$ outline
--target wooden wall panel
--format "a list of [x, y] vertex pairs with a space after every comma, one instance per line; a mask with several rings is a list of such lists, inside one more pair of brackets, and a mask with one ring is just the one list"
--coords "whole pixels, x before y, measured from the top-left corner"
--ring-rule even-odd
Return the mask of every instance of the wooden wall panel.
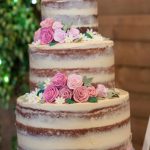
[[[104, 35], [109, 37], [115, 40], [124, 40], [141, 41], [150, 41], [150, 34], [147, 33], [150, 33], [150, 15], [117, 15], [119, 16], [115, 15], [106, 16], [102, 15], [103, 16], [99, 18], [100, 26], [100, 32]], [[130, 32], [130, 37], [129, 35]]]
[[117, 85], [120, 87], [124, 88], [129, 91], [134, 92], [144, 93], [146, 94], [150, 93], [150, 71], [149, 69], [134, 67], [117, 67], [116, 70], [116, 75]]
[[133, 135], [133, 142], [136, 147], [134, 148], [137, 150], [141, 150], [142, 148], [143, 143], [145, 134], [148, 121], [144, 119], [138, 118], [136, 118], [132, 117], [131, 122], [131, 127]]
[[[100, 31], [101, 33], [107, 37], [109, 37], [114, 40], [119, 40], [130, 41], [128, 40], [133, 41], [148, 41], [146, 42], [150, 41], [150, 34], [147, 33], [150, 33], [150, 26], [140, 26], [142, 27], [138, 26], [116, 26], [112, 28], [111, 26], [102, 26], [101, 24]], [[130, 37], [129, 35], [130, 32]]]
[[148, 14], [142, 14], [138, 15], [134, 14], [136, 15], [131, 14], [127, 15], [107, 15], [101, 14], [100, 18], [99, 16], [99, 21], [102, 27], [103, 26], [109, 26], [113, 27], [118, 26], [150, 26], [150, 15]]
[[[131, 122], [132, 127], [131, 125], [131, 127], [133, 135], [133, 143], [136, 145], [138, 145], [142, 147], [145, 134], [147, 125], [148, 123], [148, 121], [144, 119], [138, 118], [136, 118], [132, 117]], [[136, 147], [135, 149], [137, 150]], [[134, 134], [135, 133], [137, 134]]]
[[[121, 65], [135, 67], [150, 67], [150, 42], [140, 42], [126, 41], [128, 42], [124, 41], [116, 41], [114, 46], [116, 59], [116, 65]], [[150, 77], [150, 74], [149, 75]]]
[[[120, 78], [118, 77], [123, 77], [119, 80], [125, 80], [129, 82], [132, 82], [133, 84], [136, 83], [150, 84], [150, 70], [147, 68], [131, 67], [118, 67], [117, 71], [118, 79]], [[144, 93], [146, 93], [145, 91]]]
[[131, 102], [130, 100], [131, 108], [131, 115], [135, 118], [139, 118], [146, 119], [146, 121], [149, 116], [150, 112], [150, 94], [135, 93], [131, 92], [133, 93], [130, 93], [130, 98]]
[[148, 0], [98, 0], [99, 2], [99, 10], [100, 14], [110, 15], [113, 14], [118, 14], [116, 15], [121, 14], [146, 14], [150, 13], [150, 1]]
[[100, 27], [99, 30], [102, 35], [109, 37], [115, 41], [115, 47], [114, 45], [116, 60], [116, 83], [118, 87], [130, 91], [131, 111], [131, 122], [133, 137], [133, 143], [136, 150], [141, 150], [142, 148], [144, 138], [150, 112], [150, 0], [99, 0], [99, 11], [100, 15], [99, 20]]
[[114, 39], [122, 40], [126, 40], [139, 41], [150, 41], [150, 34], [147, 33], [150, 33], [150, 26], [140, 26], [142, 27], [138, 26], [121, 26], [113, 29], [115, 30], [113, 31], [114, 35]]

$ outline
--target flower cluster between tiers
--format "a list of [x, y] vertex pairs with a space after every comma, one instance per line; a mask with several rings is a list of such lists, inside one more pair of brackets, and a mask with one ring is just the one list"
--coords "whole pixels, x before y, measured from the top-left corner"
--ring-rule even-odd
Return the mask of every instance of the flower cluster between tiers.
[[51, 46], [52, 46], [58, 43], [66, 43], [77, 42], [86, 41], [95, 38], [103, 39], [103, 37], [92, 30], [86, 30], [88, 31], [84, 33], [80, 33], [80, 30], [74, 27], [68, 25], [64, 25], [63, 23], [59, 21], [55, 21], [55, 20], [51, 18], [48, 18], [44, 20], [40, 23], [40, 27], [35, 33], [34, 38], [34, 42], [42, 45], [49, 44]]
[[25, 98], [29, 101], [27, 102], [35, 103], [39, 102], [46, 103], [63, 104], [68, 103], [68, 104], [77, 103], [91, 102], [92, 103], [98, 102], [98, 100], [103, 99], [107, 97], [109, 98], [118, 97], [118, 94], [113, 90], [111, 90], [107, 88], [103, 85], [102, 84], [98, 84], [95, 88], [92, 84], [92, 78], [87, 78], [86, 76], [82, 77], [81, 75], [75, 74], [66, 75], [62, 73], [58, 72], [52, 79], [39, 84], [39, 88], [29, 94], [25, 95], [28, 96]]

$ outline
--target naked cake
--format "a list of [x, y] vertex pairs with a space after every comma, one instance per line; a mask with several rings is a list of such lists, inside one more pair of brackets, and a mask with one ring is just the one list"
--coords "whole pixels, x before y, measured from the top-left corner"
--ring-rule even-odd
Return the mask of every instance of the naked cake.
[[29, 44], [30, 72], [30, 82], [31, 92], [22, 96], [17, 99], [16, 114], [16, 122], [18, 141], [18, 150], [131, 150], [131, 138], [132, 136], [130, 124], [130, 111], [129, 92], [115, 88], [115, 67], [113, 45], [114, 45], [113, 41], [100, 35], [97, 31], [98, 26], [97, 15], [97, 0], [44, 0], [41, 2], [42, 14], [42, 20], [39, 28], [35, 33], [33, 43]]

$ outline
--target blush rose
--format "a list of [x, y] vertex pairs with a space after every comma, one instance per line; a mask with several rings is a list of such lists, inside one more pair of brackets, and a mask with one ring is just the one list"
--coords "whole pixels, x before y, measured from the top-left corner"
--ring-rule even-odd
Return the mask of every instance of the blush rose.
[[79, 38], [80, 34], [80, 32], [77, 28], [73, 28], [73, 26], [68, 32], [69, 36], [73, 38], [74, 39], [75, 39]]
[[67, 87], [63, 87], [65, 88], [60, 89], [59, 94], [59, 96], [64, 98], [65, 99], [71, 99], [73, 94], [72, 95], [72, 91]]
[[73, 92], [73, 97], [76, 102], [80, 103], [87, 102], [89, 98], [89, 93], [87, 87], [83, 86], [81, 87], [77, 87]]
[[106, 97], [107, 95], [108, 90], [104, 85], [100, 84], [98, 84], [96, 91], [97, 91], [97, 95], [100, 97]]
[[93, 86], [89, 86], [91, 87], [87, 87], [88, 91], [90, 97], [96, 97], [97, 95], [96, 88]]
[[54, 22], [55, 21], [51, 18], [48, 18], [44, 20], [40, 23], [41, 28], [42, 27], [43, 28], [48, 27], [52, 27]]
[[68, 76], [67, 86], [71, 89], [76, 89], [77, 87], [81, 87], [83, 84], [83, 80], [82, 76], [76, 74], [72, 74]]
[[34, 42], [38, 41], [39, 39], [40, 41], [41, 28], [37, 30], [34, 34]]
[[56, 20], [53, 24], [52, 29], [53, 27], [53, 30], [61, 29], [63, 26], [61, 22], [57, 21]]
[[66, 34], [66, 32], [61, 29], [57, 29], [56, 31], [55, 29], [54, 35], [54, 39], [56, 42], [63, 43], [65, 42]]

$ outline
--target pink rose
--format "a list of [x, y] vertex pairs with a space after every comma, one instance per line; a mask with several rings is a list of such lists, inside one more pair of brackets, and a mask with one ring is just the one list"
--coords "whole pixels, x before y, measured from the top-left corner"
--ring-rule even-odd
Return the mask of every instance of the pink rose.
[[82, 102], [80, 103], [88, 101], [89, 97], [88, 91], [87, 87], [83, 86], [82, 87], [78, 87], [74, 90], [73, 95], [74, 100], [77, 102]]
[[72, 97], [72, 91], [67, 87], [62, 88], [59, 92], [59, 96], [64, 98], [65, 99], [71, 99]]
[[64, 43], [65, 41], [66, 36], [66, 32], [61, 29], [57, 29], [56, 31], [55, 29], [54, 36], [54, 40], [60, 43]]
[[53, 29], [54, 30], [61, 29], [63, 26], [61, 22], [57, 21], [55, 22], [54, 22], [52, 27]]
[[96, 97], [97, 95], [96, 88], [93, 86], [89, 86], [91, 87], [87, 87], [88, 91], [90, 97]]
[[65, 74], [61, 73], [57, 73], [52, 79], [52, 81], [53, 85], [60, 88], [60, 87], [64, 87], [67, 83], [67, 78]]
[[57, 97], [59, 96], [59, 92], [57, 88], [52, 85], [49, 85], [45, 90], [43, 94], [44, 99], [45, 97], [46, 102], [50, 103], [54, 102]]
[[73, 28], [73, 26], [68, 32], [69, 36], [73, 37], [73, 39], [75, 39], [79, 38], [80, 34], [80, 32], [77, 28]]
[[107, 92], [108, 90], [104, 85], [100, 84], [98, 84], [96, 91], [97, 91], [97, 95], [100, 97], [106, 97], [107, 96]]
[[34, 35], [34, 42], [38, 41], [40, 38], [41, 28], [37, 30]]
[[83, 84], [83, 80], [82, 76], [76, 74], [72, 74], [68, 76], [68, 80], [67, 84], [70, 89], [75, 89], [82, 86]]
[[48, 27], [52, 27], [52, 26], [54, 22], [55, 21], [51, 18], [48, 18], [44, 20], [40, 23], [40, 26], [43, 28]]
[[47, 44], [53, 41], [53, 35], [54, 33], [51, 27], [47, 27], [45, 28], [41, 28], [40, 39], [41, 44]]

